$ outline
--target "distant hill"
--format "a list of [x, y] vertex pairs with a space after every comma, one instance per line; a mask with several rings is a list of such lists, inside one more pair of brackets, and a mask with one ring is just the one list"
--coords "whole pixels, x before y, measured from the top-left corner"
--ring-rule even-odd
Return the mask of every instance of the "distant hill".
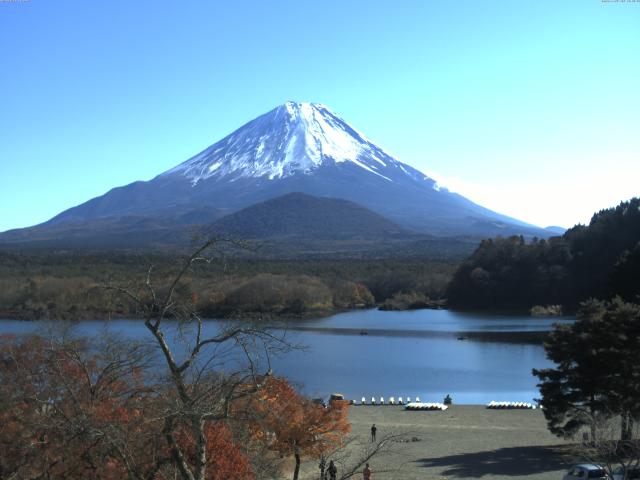
[[483, 241], [474, 253], [458, 269], [449, 286], [447, 296], [450, 305], [457, 308], [485, 309], [528, 309], [536, 305], [562, 304], [573, 310], [579, 302], [591, 297], [605, 299], [618, 295], [631, 302], [640, 302], [640, 198], [634, 198], [617, 206], [594, 214], [588, 226], [578, 225], [568, 230], [561, 236], [548, 239], [527, 242], [524, 238], [516, 236]]
[[414, 234], [384, 217], [353, 202], [341, 199], [321, 198], [296, 192], [255, 204], [225, 217], [213, 223], [211, 230], [221, 234], [228, 234], [247, 239], [261, 239], [285, 237], [296, 237], [314, 239], [372, 239], [397, 238]]
[[557, 226], [547, 226], [544, 230], [554, 235], [563, 235], [566, 231], [567, 229], [563, 227]]

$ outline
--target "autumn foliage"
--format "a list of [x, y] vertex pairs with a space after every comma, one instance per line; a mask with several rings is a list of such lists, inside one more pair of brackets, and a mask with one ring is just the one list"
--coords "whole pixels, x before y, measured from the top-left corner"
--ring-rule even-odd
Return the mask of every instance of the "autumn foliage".
[[[52, 340], [35, 336], [21, 337], [1, 336], [0, 341], [0, 478], [31, 479], [139, 479], [162, 480], [176, 477], [175, 461], [166, 439], [166, 419], [175, 403], [170, 385], [156, 380], [152, 384], [146, 360], [150, 354], [143, 346], [111, 342], [97, 346], [85, 340]], [[227, 420], [208, 422], [203, 430], [207, 447], [206, 479], [244, 480], [256, 478], [254, 465], [270, 456], [274, 459], [295, 455], [298, 462], [301, 455], [316, 456], [339, 444], [349, 430], [346, 405], [338, 404], [325, 408], [300, 395], [283, 379], [266, 376], [255, 394], [243, 397], [231, 406], [232, 413]], [[177, 420], [173, 425], [173, 434], [189, 462], [196, 453], [196, 438], [189, 422]]]
[[[229, 427], [223, 422], [208, 423], [204, 430], [207, 437], [207, 457], [210, 459], [206, 469], [206, 478], [212, 480], [250, 480], [254, 478], [250, 460], [237, 444]], [[194, 440], [187, 430], [183, 429], [178, 436], [179, 443], [189, 456], [195, 455]]]
[[0, 345], [0, 478], [88, 478], [115, 479], [129, 476], [133, 478], [154, 478], [152, 474], [162, 466], [165, 456], [162, 443], [150, 433], [158, 427], [158, 420], [150, 413], [156, 408], [155, 401], [143, 379], [143, 366], [144, 350], [137, 345], [123, 351], [109, 346], [101, 352], [92, 352], [89, 345], [83, 340], [63, 341], [46, 340], [38, 337], [13, 338], [4, 336]]
[[341, 442], [344, 437], [351, 430], [347, 419], [348, 407], [347, 402], [336, 402], [327, 408], [299, 395], [295, 390], [284, 378], [269, 378], [267, 384], [260, 394], [251, 400], [252, 407], [258, 414], [258, 421], [251, 425], [255, 436], [270, 435], [272, 448], [281, 454], [288, 455], [294, 454], [296, 447], [304, 454], [312, 456], [318, 456]]
[[311, 400], [298, 394], [295, 390], [285, 379], [268, 377], [264, 381], [264, 387], [259, 394], [250, 399], [248, 411], [254, 412], [253, 420], [248, 423], [252, 438], [263, 443], [283, 457], [293, 456], [295, 460], [293, 478], [297, 479], [302, 457], [318, 458], [329, 451], [340, 447], [351, 427], [348, 421], [348, 410], [349, 406], [347, 402], [334, 402], [328, 407], [315, 403]]

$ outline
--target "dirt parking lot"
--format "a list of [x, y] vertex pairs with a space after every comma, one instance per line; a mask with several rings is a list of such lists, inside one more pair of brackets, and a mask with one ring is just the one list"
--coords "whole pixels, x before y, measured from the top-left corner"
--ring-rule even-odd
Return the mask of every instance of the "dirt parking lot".
[[[351, 449], [353, 455], [370, 441], [370, 429], [372, 424], [376, 424], [378, 438], [391, 432], [405, 433], [410, 440], [405, 442], [393, 442], [393, 452], [375, 457], [370, 463], [376, 480], [392, 480], [479, 478], [487, 480], [514, 478], [525, 480], [561, 479], [564, 472], [575, 461], [569, 454], [566, 442], [549, 433], [542, 412], [538, 410], [490, 410], [482, 406], [454, 406], [446, 411], [407, 411], [397, 406], [351, 406], [350, 417], [353, 428], [351, 436], [355, 441]], [[316, 462], [306, 462], [303, 479], [317, 479], [319, 471]], [[353, 479], [362, 479], [362, 474], [358, 473]]]

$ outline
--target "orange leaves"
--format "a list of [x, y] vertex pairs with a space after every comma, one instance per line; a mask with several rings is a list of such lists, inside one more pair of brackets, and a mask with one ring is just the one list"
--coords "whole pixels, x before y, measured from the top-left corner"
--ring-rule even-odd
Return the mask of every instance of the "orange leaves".
[[249, 480], [253, 478], [253, 474], [248, 459], [234, 443], [231, 433], [227, 427], [221, 422], [211, 424], [207, 424], [206, 433], [208, 440], [208, 455], [210, 462], [207, 471], [207, 478], [214, 480]]
[[[162, 480], [173, 478], [172, 458], [163, 430], [169, 392], [164, 385], [151, 386], [146, 384], [144, 371], [135, 361], [134, 351], [115, 352], [107, 348], [104, 352], [80, 342], [53, 343], [37, 337], [1, 337], [0, 342], [0, 477], [67, 479], [91, 479], [116, 480], [127, 478]], [[232, 433], [223, 422], [212, 422], [205, 425], [207, 463], [206, 478], [212, 480], [247, 480], [253, 478], [250, 460], [235, 442]], [[194, 429], [185, 427], [189, 421], [182, 419], [175, 433], [186, 455], [195, 455]]]
[[348, 421], [348, 405], [341, 403], [335, 403], [328, 407], [316, 404], [309, 399], [298, 394], [285, 379], [275, 378], [269, 378], [268, 383], [261, 392], [258, 398], [253, 401], [252, 408], [258, 413], [257, 418], [253, 426], [255, 437], [271, 437], [271, 448], [282, 454], [293, 454], [297, 447], [302, 455], [318, 455], [339, 444], [344, 436], [351, 430]]
[[[205, 477], [209, 480], [250, 480], [254, 478], [253, 472], [248, 458], [234, 441], [232, 434], [224, 422], [219, 421], [206, 424], [204, 432], [206, 437], [207, 445], [206, 453], [208, 460]], [[175, 435], [181, 447], [189, 457], [195, 457], [195, 440], [188, 425], [180, 425]]]
[[[226, 421], [206, 419], [185, 402], [183, 411], [176, 410], [176, 391], [168, 384], [148, 385], [144, 369], [137, 360], [142, 354], [134, 348], [115, 351], [110, 344], [102, 350], [84, 342], [55, 342], [36, 337], [1, 337], [0, 342], [0, 478], [91, 479], [114, 480], [124, 478], [163, 480], [174, 478], [176, 461], [173, 449], [177, 445], [190, 466], [204, 465], [208, 480], [245, 480], [253, 478], [252, 464], [258, 468], [258, 455], [278, 457], [298, 452], [302, 455], [317, 455], [340, 444], [350, 427], [347, 421], [348, 406], [337, 401], [327, 409], [299, 395], [285, 379], [267, 377], [262, 380], [263, 385], [254, 393], [254, 385], [239, 384], [234, 389], [234, 394], [243, 393], [230, 404], [230, 418]], [[199, 451], [197, 440], [203, 438], [204, 447]]]
[[[145, 385], [131, 373], [127, 361], [121, 361], [116, 357], [106, 359], [94, 352], [82, 341], [55, 342], [35, 337], [0, 338], [0, 476], [63, 478], [108, 478], [119, 479], [127, 476], [124, 458], [120, 452], [126, 443], [140, 443], [140, 432], [153, 427], [151, 423], [141, 418], [139, 413], [144, 406], [138, 391], [144, 391]], [[138, 466], [143, 468], [149, 459], [141, 458]]]

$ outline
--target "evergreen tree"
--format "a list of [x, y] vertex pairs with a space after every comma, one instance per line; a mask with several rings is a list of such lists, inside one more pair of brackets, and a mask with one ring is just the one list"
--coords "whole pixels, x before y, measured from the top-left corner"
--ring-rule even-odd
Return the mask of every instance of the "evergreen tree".
[[590, 297], [606, 299], [619, 295], [628, 301], [638, 301], [640, 293], [640, 198], [634, 198], [613, 208], [596, 213], [588, 226], [578, 225], [569, 230], [561, 237], [525, 242], [522, 237], [499, 238], [483, 241], [469, 259], [460, 265], [447, 289], [448, 303], [455, 308], [528, 310], [536, 305], [553, 305], [560, 304], [572, 310], [578, 307], [579, 303]]
[[569, 325], [558, 325], [545, 343], [547, 357], [558, 365], [554, 368], [532, 371], [542, 381], [539, 385], [542, 396], [541, 404], [551, 432], [559, 436], [571, 436], [585, 426], [591, 426], [591, 439], [596, 437], [596, 418], [619, 415], [621, 419], [621, 440], [628, 439], [635, 420], [640, 419], [640, 363], [636, 360], [640, 347], [640, 306], [623, 302], [617, 297], [610, 303], [591, 300], [583, 303], [576, 322]]

